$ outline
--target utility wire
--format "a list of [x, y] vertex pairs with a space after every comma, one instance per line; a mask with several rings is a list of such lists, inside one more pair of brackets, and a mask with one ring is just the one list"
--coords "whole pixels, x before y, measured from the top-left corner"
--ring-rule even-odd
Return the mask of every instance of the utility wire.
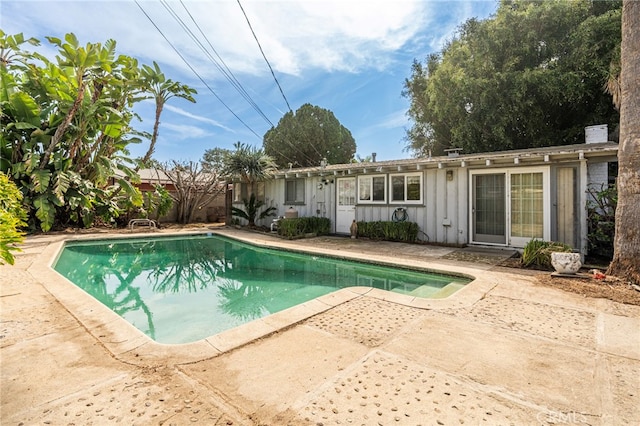
[[[236, 0], [245, 18], [250, 29], [264, 59], [270, 70], [274, 80], [278, 87], [288, 107], [290, 112], [294, 113], [293, 112], [285, 95], [265, 54], [255, 32], [254, 31], [249, 19], [242, 5], [241, 4], [240, 0]], [[286, 140], [291, 147], [297, 150], [311, 163], [312, 158], [303, 151], [296, 145], [287, 139]], [[315, 144], [311, 144], [313, 149], [320, 158], [325, 157], [318, 150]]]
[[161, 3], [165, 8], [180, 25], [183, 29], [199, 47], [203, 52], [236, 90], [272, 128], [274, 125], [251, 97], [223, 60], [215, 49], [183, 2], [180, 2], [194, 24], [218, 58], [218, 60], [216, 60], [189, 27], [178, 15], [171, 7], [166, 0], [161, 0]]
[[165, 40], [185, 63], [198, 78], [208, 89], [227, 109], [231, 113], [249, 130], [257, 137], [260, 139], [263, 139], [231, 109], [215, 92], [204, 80], [187, 60], [169, 40], [166, 36], [144, 9], [139, 3], [138, 0], [133, 0], [143, 13]]
[[277, 85], [288, 107], [289, 111], [293, 111], [292, 110], [286, 97], [280, 84], [277, 79], [273, 70], [269, 62], [255, 33], [247, 15], [242, 5], [241, 4], [240, 0], [236, 0], [242, 12], [253, 35], [253, 36], [257, 43], [261, 53], [270, 70], [275, 82]]
[[[190, 36], [195, 43], [196, 43], [236, 89], [273, 128], [274, 126], [264, 114], [235, 77], [231, 71], [204, 34], [202, 30], [184, 4], [180, 1], [192, 20], [207, 42], [216, 55], [228, 70], [228, 74], [212, 56], [188, 27], [177, 15], [166, 2], [166, 0], [160, 0], [165, 8]], [[259, 139], [263, 139], [230, 108], [215, 92], [204, 80], [194, 68], [171, 42], [140, 4], [138, 0], [134, 0], [136, 4], [151, 23], [183, 61], [213, 95], [250, 131]], [[262, 49], [259, 42], [256, 38], [258, 44], [265, 60], [269, 66], [271, 72], [290, 111], [293, 112], [290, 107], [288, 102]], [[307, 154], [298, 146], [287, 140], [287, 143], [311, 162], [312, 158]], [[296, 161], [292, 161], [290, 157], [275, 149], [275, 151], [290, 162], [298, 163]], [[245, 14], [245, 17], [254, 36], [256, 36]], [[315, 152], [322, 157], [315, 146], [313, 146]]]
[[[180, 0], [183, 7], [202, 36], [206, 41], [219, 60], [224, 66], [225, 69], [213, 58], [207, 50], [181, 19], [177, 17], [175, 13], [169, 6], [164, 6], [181, 25], [186, 32], [188, 32], [193, 39], [227, 79], [250, 104], [255, 105], [254, 108], [270, 124], [272, 128], [275, 127], [253, 100], [240, 83], [216, 50], [193, 16], [184, 3]], [[299, 153], [306, 158], [309, 163], [313, 163], [313, 159], [298, 146], [287, 139], [286, 141], [291, 148]], [[289, 156], [278, 150], [272, 147], [275, 152], [283, 158], [292, 163], [297, 163], [297, 161], [292, 160]], [[312, 147], [321, 158], [322, 156], [317, 150], [315, 146]], [[166, 3], [166, 0], [161, 0], [162, 3]]]

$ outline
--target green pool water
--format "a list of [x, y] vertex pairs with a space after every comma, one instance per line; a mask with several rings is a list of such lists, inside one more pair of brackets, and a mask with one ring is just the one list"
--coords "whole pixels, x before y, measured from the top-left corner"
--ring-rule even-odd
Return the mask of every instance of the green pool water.
[[257, 247], [213, 234], [183, 237], [162, 237], [67, 243], [55, 264], [54, 269], [156, 341], [162, 343], [183, 343], [192, 342], [285, 309], [345, 287], [366, 286], [428, 298], [446, 297], [469, 282], [461, 278], [386, 267]]

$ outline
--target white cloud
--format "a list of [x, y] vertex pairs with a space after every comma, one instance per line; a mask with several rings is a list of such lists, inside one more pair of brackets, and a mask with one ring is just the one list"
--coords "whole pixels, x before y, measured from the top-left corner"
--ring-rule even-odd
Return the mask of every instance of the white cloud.
[[[163, 122], [160, 131], [162, 136], [162, 132], [166, 134], [165, 130], [171, 131], [171, 139], [176, 137], [180, 140], [185, 140], [196, 139], [212, 135], [211, 133], [199, 127], [188, 125], [168, 123]], [[166, 135], [163, 139], [167, 139]]]
[[386, 115], [386, 116], [380, 118], [380, 121], [376, 123], [375, 127], [379, 128], [392, 129], [400, 127], [404, 127], [408, 125], [409, 121], [406, 110], [402, 109]]
[[199, 121], [210, 124], [228, 131], [233, 131], [233, 130], [217, 121], [209, 118], [194, 114], [177, 107], [173, 106], [169, 104], [165, 104], [164, 108], [167, 110], [180, 115], [186, 117]]
[[[215, 58], [209, 42], [233, 72], [254, 75], [263, 75], [269, 72], [247, 23], [236, 1], [189, 1], [177, 2], [139, 1], [142, 11], [133, 0], [111, 1], [29, 1], [3, 0], [4, 16], [10, 16], [7, 23], [28, 34], [46, 32], [59, 37], [72, 30], [82, 42], [102, 42], [111, 37], [118, 42], [118, 51], [139, 58], [143, 61], [169, 64], [187, 74], [192, 72], [171, 46], [169, 41], [204, 78], [222, 78], [219, 71], [172, 15], [178, 17]], [[393, 52], [410, 43], [431, 23], [436, 8], [451, 8], [453, 14], [466, 14], [464, 8], [445, 2], [411, 0], [299, 0], [257, 1], [243, 0], [243, 7], [269, 61], [276, 72], [301, 76], [308, 70], [359, 72], [363, 69], [383, 69], [391, 64]]]

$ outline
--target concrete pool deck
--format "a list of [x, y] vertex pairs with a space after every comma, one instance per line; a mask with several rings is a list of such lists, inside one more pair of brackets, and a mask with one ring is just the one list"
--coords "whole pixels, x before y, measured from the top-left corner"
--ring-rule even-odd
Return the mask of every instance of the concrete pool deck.
[[[262, 245], [431, 270], [448, 271], [477, 278], [474, 282], [445, 300], [425, 300], [362, 287], [344, 290], [189, 345], [164, 345], [156, 344], [48, 268], [65, 238], [121, 237], [129, 234], [29, 236], [13, 267], [0, 265], [0, 424], [232, 424], [236, 425], [431, 424], [640, 424], [640, 307], [579, 296], [535, 284], [533, 273], [495, 266], [512, 253], [498, 250], [463, 249], [325, 237], [292, 241], [230, 228], [215, 228], [216, 232]], [[203, 232], [202, 228], [182, 232]]]

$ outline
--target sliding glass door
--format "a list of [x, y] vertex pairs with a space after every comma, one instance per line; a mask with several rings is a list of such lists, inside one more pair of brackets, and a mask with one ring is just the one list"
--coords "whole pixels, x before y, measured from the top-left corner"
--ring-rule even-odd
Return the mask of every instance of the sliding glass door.
[[471, 172], [471, 216], [472, 242], [515, 246], [522, 247], [531, 239], [548, 239], [550, 234], [549, 229], [549, 204], [548, 167], [537, 169], [506, 169], [498, 173], [476, 172]]
[[522, 247], [531, 239], [544, 239], [544, 228], [545, 222], [544, 217], [544, 197], [543, 176], [543, 172], [531, 172], [527, 173], [510, 173], [510, 244], [515, 246]]
[[472, 177], [472, 198], [472, 232], [473, 242], [499, 244], [506, 244], [506, 220], [505, 183], [506, 173], [499, 173], [497, 174], [473, 174]]

